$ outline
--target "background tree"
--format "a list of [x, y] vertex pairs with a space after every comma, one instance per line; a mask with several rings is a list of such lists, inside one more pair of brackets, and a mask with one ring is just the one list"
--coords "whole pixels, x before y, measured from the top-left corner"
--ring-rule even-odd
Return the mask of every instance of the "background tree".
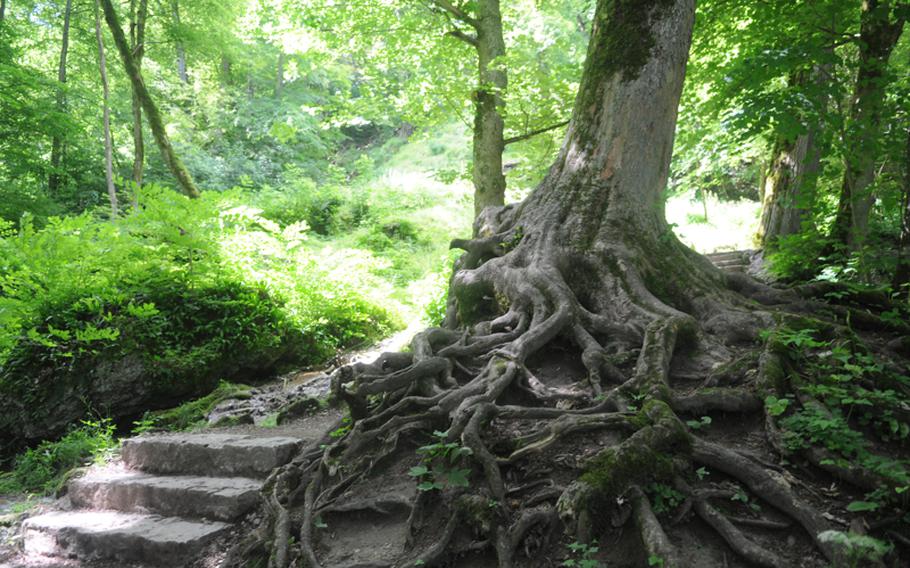
[[902, 33], [909, 6], [905, 3], [874, 0], [865, 0], [862, 5], [859, 45], [859, 60], [844, 142], [846, 148], [844, 174], [837, 215], [831, 231], [835, 239], [853, 249], [861, 247], [866, 239], [868, 231], [868, 220], [875, 197], [870, 187], [875, 177], [876, 158], [880, 151], [880, 130], [886, 90], [889, 77], [888, 64], [890, 56]]
[[104, 11], [104, 15], [134, 90], [139, 97], [148, 120], [154, 137], [165, 162], [177, 181], [182, 190], [190, 197], [199, 197], [199, 191], [196, 187], [191, 175], [174, 151], [164, 127], [161, 116], [145, 85], [140, 71], [136, 65], [114, 8], [110, 0], [101, 0]]
[[[130, 45], [137, 70], [141, 73], [145, 49], [145, 32], [148, 9], [148, 0], [130, 0]], [[143, 182], [144, 156], [144, 146], [142, 120], [142, 106], [138, 93], [132, 88], [131, 106], [133, 121], [132, 134], [134, 150], [132, 173], [132, 179], [136, 186], [135, 196], [138, 196], [138, 189]]]
[[106, 61], [101, 21], [97, 0], [93, 2], [95, 30], [98, 52], [98, 62], [102, 87], [103, 132], [104, 140], [105, 174], [112, 219], [118, 216], [118, 199], [113, 174], [113, 158], [109, 103], [109, 90], [106, 66]]
[[[66, 0], [63, 12], [62, 35], [58, 67], [57, 80], [59, 84], [57, 92], [57, 104], [58, 112], [66, 112], [66, 100], [65, 87], [67, 79], [67, 60], [69, 49], [70, 24], [72, 12], [72, 0]], [[48, 184], [49, 192], [53, 195], [59, 192], [61, 183], [62, 169], [61, 164], [64, 152], [64, 142], [59, 135], [55, 135], [52, 140], [50, 172]]]

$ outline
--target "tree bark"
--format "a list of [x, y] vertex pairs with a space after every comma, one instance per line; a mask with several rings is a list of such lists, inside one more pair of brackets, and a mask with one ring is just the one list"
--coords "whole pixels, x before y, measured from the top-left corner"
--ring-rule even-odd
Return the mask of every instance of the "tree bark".
[[169, 140], [159, 111], [148, 91], [130, 50], [111, 0], [100, 0], [106, 20], [123, 63], [134, 90], [138, 95], [155, 139], [164, 161], [176, 179], [182, 191], [192, 198], [199, 197], [199, 192], [189, 172], [176, 154]]
[[475, 218], [486, 206], [500, 206], [504, 204], [506, 184], [502, 166], [502, 156], [504, 149], [504, 121], [501, 113], [505, 104], [503, 96], [507, 87], [507, 74], [504, 61], [505, 47], [499, 0], [478, 0], [477, 5], [477, 44], [479, 85], [474, 94], [475, 114], [473, 133], [473, 167], [472, 178], [475, 189], [474, 202]]
[[[133, 127], [132, 131], [134, 147], [134, 157], [132, 171], [132, 179], [136, 186], [133, 195], [134, 206], [138, 204], [138, 194], [143, 180], [144, 160], [144, 145], [142, 121], [142, 105], [138, 93], [135, 88], [131, 87], [131, 104], [133, 120]], [[130, 23], [130, 44], [137, 70], [141, 73], [144, 54], [145, 34], [148, 0], [131, 0]]]
[[[176, 41], [176, 59], [178, 75], [181, 82], [188, 85], [188, 76], [185, 49], [183, 43], [178, 37]], [[179, 4], [178, 0], [173, 0], [171, 5], [174, 24], [177, 29], [177, 33], [179, 36], [181, 23], [179, 11]]]
[[229, 87], [232, 83], [232, 70], [231, 59], [226, 55], [222, 53], [220, 61], [220, 76], [221, 82], [223, 87]]
[[[818, 140], [820, 129], [818, 124], [809, 124], [806, 132], [799, 135], [794, 139], [779, 137], [773, 148], [771, 162], [762, 182], [762, 214], [759, 231], [763, 249], [774, 249], [778, 238], [800, 232], [803, 223], [808, 220], [815, 198], [815, 190], [821, 157], [821, 150]], [[800, 84], [805, 81], [804, 76], [795, 78], [791, 81]]]
[[865, 0], [862, 7], [859, 46], [859, 62], [845, 137], [845, 168], [837, 213], [832, 230], [832, 237], [852, 250], [861, 248], [867, 237], [869, 215], [875, 199], [870, 190], [875, 174], [875, 164], [878, 151], [884, 95], [887, 84], [887, 69], [889, 57], [901, 34], [904, 23], [903, 17], [899, 15], [892, 19], [892, 3], [888, 0]]
[[0, 0], [0, 21], [2, 21], [5, 19], [5, 15], [6, 7], [7, 3], [6, 0]]
[[[908, 126], [904, 160], [904, 179], [902, 195], [902, 216], [901, 231], [898, 248], [898, 258], [893, 283], [894, 291], [901, 291], [904, 286], [910, 285], [910, 128]], [[902, 292], [910, 299], [910, 287]]]
[[507, 84], [507, 73], [502, 59], [505, 55], [502, 20], [499, 0], [479, 0], [476, 4], [476, 18], [447, 0], [433, 0], [434, 4], [460, 23], [470, 26], [474, 33], [468, 33], [457, 27], [447, 34], [473, 46], [478, 55], [478, 85], [473, 95], [475, 115], [473, 128], [472, 165], [472, 181], [475, 188], [474, 199], [475, 218], [486, 206], [500, 206], [504, 204], [505, 192], [505, 179], [502, 166], [502, 154], [505, 147], [502, 111], [505, 103], [503, 97]]
[[[69, 34], [72, 9], [72, 0], [66, 0], [64, 11], [64, 20], [60, 54], [58, 66], [58, 88], [56, 96], [57, 111], [63, 113], [66, 109], [66, 97], [64, 88], [67, 80], [67, 60], [69, 44]], [[55, 196], [59, 191], [62, 179], [61, 171], [64, 148], [64, 143], [60, 135], [56, 134], [52, 137], [51, 166], [48, 182], [48, 188], [50, 195]]]
[[284, 75], [285, 55], [283, 51], [279, 51], [276, 69], [276, 79], [273, 94], [275, 98], [280, 98], [284, 85]]
[[102, 89], [103, 128], [105, 155], [105, 175], [112, 218], [116, 218], [118, 214], [118, 203], [116, 189], [113, 177], [112, 139], [110, 125], [109, 92], [104, 45], [98, 1], [93, 1], [95, 32], [98, 50], [99, 67]]

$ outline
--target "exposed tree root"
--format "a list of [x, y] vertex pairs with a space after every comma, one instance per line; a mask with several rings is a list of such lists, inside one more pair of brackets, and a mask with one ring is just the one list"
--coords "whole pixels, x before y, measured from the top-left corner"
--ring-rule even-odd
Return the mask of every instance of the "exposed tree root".
[[[802, 310], [807, 300], [799, 294], [771, 289], [739, 278], [730, 281], [700, 261], [688, 267], [680, 286], [656, 285], [648, 275], [662, 271], [621, 248], [592, 253], [593, 259], [526, 237], [513, 226], [496, 229], [488, 237], [454, 243], [468, 252], [459, 262], [451, 284], [448, 328], [432, 328], [415, 336], [409, 354], [386, 354], [372, 364], [343, 367], [332, 376], [332, 393], [348, 407], [353, 424], [346, 436], [311, 447], [267, 484], [266, 501], [269, 567], [317, 566], [327, 544], [313, 528], [319, 515], [369, 511], [381, 515], [407, 509], [406, 542], [396, 565], [443, 564], [457, 554], [484, 549], [494, 552], [500, 566], [527, 566], [538, 550], [553, 550], [562, 538], [587, 542], [631, 519], [640, 537], [646, 557], [660, 558], [665, 567], [683, 565], [670, 537], [675, 523], [662, 524], [645, 490], [653, 483], [674, 483], [687, 496], [674, 521], [695, 513], [725, 541], [730, 550], [756, 566], [786, 566], [788, 560], [746, 535], [747, 528], [774, 531], [791, 527], [791, 522], [730, 516], [710, 500], [729, 500], [735, 492], [695, 480], [692, 473], [699, 464], [738, 480], [759, 499], [790, 518], [827, 559], [835, 558], [834, 546], [818, 538], [831, 524], [793, 490], [782, 467], [759, 455], [698, 436], [678, 417], [713, 413], [742, 417], [762, 412], [764, 395], [787, 387], [780, 355], [770, 346], [758, 354], [754, 325], [769, 326], [772, 316], [746, 299], [758, 296], [778, 310]], [[379, 493], [368, 498], [351, 496], [384, 472], [420, 463], [412, 452], [436, 430], [440, 444], [464, 449], [454, 461], [424, 453], [425, 461], [441, 468], [467, 467], [469, 488], [440, 485], [415, 497]], [[528, 362], [557, 343], [576, 357], [583, 374], [562, 375], [536, 368]], [[701, 366], [684, 376], [705, 377], [701, 389], [677, 389], [671, 376], [674, 364], [685, 358]], [[867, 488], [874, 482], [848, 470], [832, 470], [824, 453], [806, 453], [816, 467]], [[766, 439], [779, 451], [785, 451], [773, 417], [765, 414]], [[596, 287], [578, 281], [577, 266], [594, 267]], [[248, 556], [263, 546], [246, 546]], [[744, 373], [758, 362], [758, 374]]]

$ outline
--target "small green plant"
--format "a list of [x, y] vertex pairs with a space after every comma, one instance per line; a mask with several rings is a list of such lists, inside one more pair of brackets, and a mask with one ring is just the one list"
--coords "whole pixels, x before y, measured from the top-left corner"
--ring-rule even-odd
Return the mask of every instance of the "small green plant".
[[602, 568], [604, 565], [593, 557], [600, 551], [596, 540], [589, 544], [583, 543], [577, 541], [566, 545], [570, 552], [570, 557], [566, 559], [562, 562], [561, 566], [565, 567], [580, 568]]
[[838, 545], [838, 554], [842, 559], [844, 568], [857, 568], [870, 565], [881, 560], [893, 548], [890, 544], [869, 536], [832, 530], [822, 532], [818, 536], [820, 541]]
[[775, 396], [771, 395], [766, 397], [765, 402], [765, 406], [769, 415], [776, 417], [781, 415], [786, 411], [792, 400], [785, 398], [778, 398]]
[[674, 510], [685, 500], [685, 496], [674, 488], [659, 482], [649, 484], [645, 487], [645, 491], [649, 496], [654, 513], [660, 515], [668, 513]]
[[336, 429], [330, 432], [329, 436], [335, 439], [339, 439], [345, 436], [351, 430], [352, 424], [352, 420], [350, 414], [345, 414], [342, 418], [342, 424]]
[[698, 420], [689, 420], [685, 422], [691, 430], [699, 430], [710, 425], [712, 422], [711, 416], [703, 416]]
[[761, 506], [757, 502], [751, 501], [747, 493], [739, 486], [730, 500], [742, 503], [747, 506], [753, 511], [757, 512], [761, 510]]
[[657, 567], [659, 568], [664, 566], [664, 559], [657, 555], [650, 555], [648, 558], [648, 567]]
[[49, 494], [56, 493], [68, 479], [68, 473], [74, 468], [108, 460], [119, 447], [119, 443], [114, 437], [114, 426], [109, 419], [83, 420], [80, 426], [73, 428], [64, 436], [56, 441], [46, 441], [33, 448], [27, 450], [15, 458], [13, 470], [0, 477], [0, 494], [19, 493], [23, 492]]
[[446, 432], [434, 431], [433, 436], [437, 438], [437, 442], [418, 448], [417, 452], [423, 455], [422, 464], [409, 469], [408, 474], [418, 480], [418, 491], [442, 490], [448, 487], [469, 487], [469, 481], [468, 476], [471, 470], [457, 467], [457, 463], [461, 458], [472, 455], [473, 451], [454, 442], [446, 442]]

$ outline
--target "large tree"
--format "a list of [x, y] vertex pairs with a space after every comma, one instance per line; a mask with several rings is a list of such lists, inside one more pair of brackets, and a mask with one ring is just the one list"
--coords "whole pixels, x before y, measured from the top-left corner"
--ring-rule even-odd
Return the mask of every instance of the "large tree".
[[[452, 243], [465, 251], [451, 279], [445, 328], [431, 328], [415, 336], [409, 353], [385, 354], [373, 363], [343, 367], [332, 375], [332, 391], [349, 409], [351, 424], [336, 431], [344, 436], [313, 441], [292, 464], [276, 472], [266, 486], [269, 517], [257, 536], [270, 546], [270, 566], [355, 564], [356, 552], [322, 537], [316, 528], [325, 521], [335, 534], [347, 519], [379, 514], [387, 524], [404, 523], [405, 544], [382, 558], [389, 566], [433, 565], [488, 549], [499, 567], [548, 565], [559, 553], [560, 527], [582, 543], [631, 521], [639, 548], [624, 549], [627, 564], [671, 566], [726, 565], [715, 538], [700, 536], [700, 546], [676, 547], [652, 507], [648, 489], [656, 483], [672, 486], [733, 551], [755, 565], [774, 567], [834, 557], [834, 547], [822, 536], [830, 522], [801, 497], [770, 462], [716, 436], [702, 435], [681, 418], [713, 413], [762, 417], [762, 394], [784, 383], [780, 353], [769, 348], [759, 357], [759, 328], [774, 326], [770, 309], [798, 309], [798, 295], [769, 288], [743, 275], [726, 275], [679, 242], [664, 218], [664, 196], [694, 16], [694, 0], [599, 0], [583, 75], [564, 144], [548, 175], [523, 203], [484, 210], [475, 222], [475, 237]], [[707, 475], [736, 480], [761, 501], [794, 520], [800, 545], [787, 550], [773, 550], [740, 528], [711, 499], [730, 492], [701, 479]], [[425, 461], [410, 470], [423, 492], [410, 491], [397, 477], [415, 463], [414, 448], [433, 431], [436, 441], [415, 450]], [[851, 471], [822, 452], [813, 461], [834, 475], [848, 477]], [[743, 422], [741, 434], [766, 439], [762, 419]], [[788, 525], [762, 518], [765, 527]], [[770, 413], [768, 435], [777, 431]]]

